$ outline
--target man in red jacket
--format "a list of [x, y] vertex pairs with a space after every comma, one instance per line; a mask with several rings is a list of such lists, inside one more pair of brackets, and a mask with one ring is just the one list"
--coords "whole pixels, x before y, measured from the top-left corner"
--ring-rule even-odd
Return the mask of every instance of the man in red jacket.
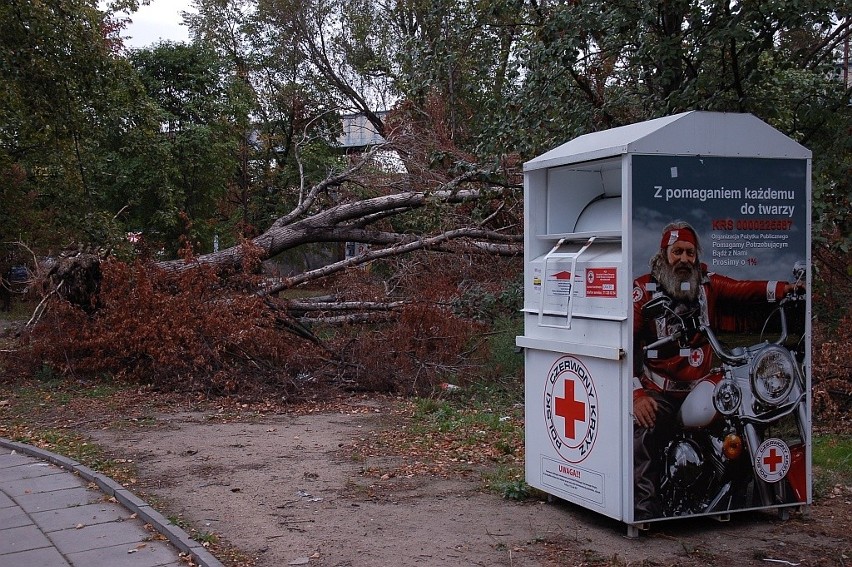
[[666, 226], [663, 231], [659, 250], [650, 261], [651, 272], [636, 279], [633, 286], [634, 326], [633, 410], [634, 426], [634, 492], [635, 520], [651, 519], [663, 516], [658, 494], [661, 464], [657, 455], [674, 434], [676, 414], [683, 400], [695, 384], [711, 372], [713, 353], [710, 346], [702, 335], [696, 332], [677, 341], [643, 353], [643, 347], [672, 334], [672, 317], [663, 313], [655, 318], [644, 313], [642, 308], [652, 299], [665, 294], [671, 301], [670, 307], [677, 315], [695, 317], [703, 325], [710, 325], [719, 304], [732, 302], [741, 305], [776, 302], [794, 288], [786, 282], [766, 281], [740, 281], [707, 271], [706, 265], [699, 262], [700, 245], [696, 232], [688, 223], [677, 221]]

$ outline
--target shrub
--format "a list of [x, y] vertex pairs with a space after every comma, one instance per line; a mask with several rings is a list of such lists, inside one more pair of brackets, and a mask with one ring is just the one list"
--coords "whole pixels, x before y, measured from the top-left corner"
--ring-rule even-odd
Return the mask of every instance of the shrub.
[[90, 315], [64, 301], [55, 300], [23, 346], [23, 370], [33, 374], [46, 365], [62, 376], [93, 377], [105, 374], [120, 380], [137, 382], [174, 390], [199, 390], [209, 393], [235, 393], [268, 382], [286, 384], [301, 368], [288, 370], [295, 353], [302, 350], [306, 341], [277, 329], [275, 317], [265, 307], [261, 298], [238, 289], [240, 277], [228, 285], [209, 266], [178, 273], [168, 273], [151, 264], [105, 261], [103, 265], [103, 277], [97, 310]]
[[432, 392], [440, 382], [455, 380], [458, 375], [463, 375], [470, 367], [468, 352], [473, 338], [483, 327], [478, 323], [455, 316], [449, 310], [433, 304], [419, 302], [405, 306], [396, 321], [366, 330], [362, 328], [349, 329], [351, 340], [347, 341], [346, 356], [351, 362], [348, 369], [349, 379], [354, 386], [370, 390], [399, 392], [407, 394]]

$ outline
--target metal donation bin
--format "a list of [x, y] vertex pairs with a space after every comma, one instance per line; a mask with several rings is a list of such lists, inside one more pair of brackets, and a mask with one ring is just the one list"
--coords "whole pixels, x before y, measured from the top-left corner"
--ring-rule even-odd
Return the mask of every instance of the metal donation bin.
[[811, 502], [810, 367], [810, 151], [751, 115], [694, 111], [581, 136], [525, 163], [525, 204], [524, 335], [516, 338], [525, 355], [526, 482], [546, 493], [626, 523], [630, 536], [658, 521], [695, 515], [726, 519], [735, 511], [776, 508], [782, 516]]

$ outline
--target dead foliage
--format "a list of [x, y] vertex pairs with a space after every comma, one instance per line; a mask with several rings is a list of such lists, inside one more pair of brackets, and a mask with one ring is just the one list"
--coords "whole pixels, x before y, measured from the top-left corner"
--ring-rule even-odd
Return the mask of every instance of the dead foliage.
[[111, 259], [101, 262], [100, 293], [83, 307], [60, 294], [52, 295], [37, 324], [21, 337], [20, 345], [8, 354], [7, 368], [15, 370], [18, 376], [47, 375], [68, 379], [108, 378], [119, 381], [151, 386], [162, 391], [192, 392], [208, 396], [229, 395], [252, 401], [273, 392], [277, 398], [293, 398], [329, 385], [352, 390], [411, 394], [432, 392], [443, 381], [459, 382], [477, 374], [482, 366], [482, 337], [494, 312], [501, 279], [521, 266], [518, 260], [495, 261], [478, 255], [422, 253], [354, 269], [326, 281], [322, 291], [331, 293], [337, 302], [391, 304], [376, 321], [331, 325], [323, 312], [312, 312], [309, 317], [292, 317], [286, 299], [257, 293], [263, 278], [249, 249], [244, 252], [245, 264], [239, 272], [223, 273], [220, 266], [197, 265], [196, 269], [175, 272], [141, 261], [130, 264]]
[[279, 332], [274, 316], [259, 297], [241, 292], [238, 278], [231, 282], [223, 279], [211, 268], [204, 267], [178, 274], [167, 273], [153, 265], [140, 262], [130, 264], [109, 260], [101, 264], [103, 277], [96, 310], [90, 314], [69, 302], [55, 297], [36, 327], [23, 337], [22, 346], [15, 352], [16, 364], [8, 366], [26, 374], [51, 373], [61, 377], [86, 378], [105, 376], [176, 391], [196, 390], [211, 394], [248, 393], [258, 386], [271, 383], [286, 388], [299, 370], [291, 367], [305, 341], [289, 333]]
[[832, 424], [832, 429], [838, 431], [852, 431], [852, 422], [849, 417], [849, 412], [852, 407], [852, 360], [849, 355], [852, 350], [852, 314], [847, 313], [835, 329], [831, 329], [825, 324], [815, 324], [813, 343], [813, 368], [812, 383], [814, 423]]
[[[492, 430], [471, 431], [469, 427], [441, 427], [437, 425], [414, 425], [424, 421], [422, 417], [416, 417], [417, 410], [413, 402], [406, 400], [394, 404], [390, 410], [390, 419], [396, 423], [394, 427], [372, 432], [355, 443], [343, 449], [354, 458], [361, 459], [369, 457], [394, 455], [402, 458], [389, 467], [379, 466], [364, 469], [362, 474], [367, 477], [386, 479], [391, 478], [409, 478], [421, 475], [439, 476], [445, 478], [469, 474], [473, 469], [495, 465], [509, 466], [521, 471], [523, 464], [523, 415], [519, 412], [502, 417], [506, 428], [512, 430], [512, 434], [500, 435]], [[459, 403], [458, 419], [471, 423], [475, 422], [477, 413], [491, 413], [491, 408], [462, 407]]]
[[814, 246], [814, 267], [816, 274], [813, 288], [814, 322], [812, 358], [813, 362], [812, 384], [814, 423], [831, 423], [834, 430], [849, 431], [852, 427], [848, 414], [852, 406], [852, 314], [848, 298], [852, 295], [852, 258], [837, 245], [841, 241], [839, 229], [825, 236], [825, 241]]
[[345, 329], [347, 337], [344, 344], [344, 354], [350, 363], [341, 367], [342, 378], [354, 388], [375, 391], [410, 393], [427, 392], [433, 390], [437, 384], [470, 368], [471, 362], [465, 355], [472, 337], [481, 326], [475, 322], [459, 318], [444, 308], [421, 302], [406, 305], [392, 322], [382, 325], [375, 325], [370, 328], [352, 327]]
[[439, 255], [424, 252], [374, 265], [370, 271], [354, 270], [331, 283], [336, 296], [344, 298], [352, 296], [377, 300], [401, 299], [404, 303], [384, 321], [369, 325], [349, 325], [336, 330], [335, 349], [340, 355], [342, 363], [336, 367], [340, 381], [356, 389], [407, 394], [428, 394], [445, 382], [461, 382], [481, 376], [488, 353], [483, 350], [483, 336], [488, 332], [494, 316], [500, 312], [507, 313], [518, 307], [514, 305], [495, 305], [506, 283], [500, 279], [518, 273], [520, 261], [451, 254]]

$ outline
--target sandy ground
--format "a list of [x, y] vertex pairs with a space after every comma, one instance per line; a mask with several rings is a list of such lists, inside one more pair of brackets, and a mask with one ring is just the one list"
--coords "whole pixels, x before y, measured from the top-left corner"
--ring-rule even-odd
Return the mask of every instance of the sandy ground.
[[147, 495], [168, 517], [181, 517], [198, 530], [212, 533], [254, 558], [257, 566], [269, 567], [292, 565], [367, 567], [423, 565], [430, 566], [681, 565], [849, 565], [852, 546], [848, 528], [852, 496], [847, 488], [783, 522], [773, 513], [740, 513], [724, 524], [705, 518], [659, 523], [636, 539], [627, 538], [625, 525], [561, 501], [517, 503], [483, 491], [479, 471], [473, 470], [447, 478], [419, 475], [408, 477], [366, 475], [365, 470], [394, 470], [403, 458], [382, 456], [353, 458], [351, 449], [374, 432], [391, 424], [383, 403], [365, 399], [340, 412], [302, 415], [275, 414], [234, 421], [223, 420], [214, 413], [193, 412], [155, 415], [132, 426], [86, 431], [100, 444], [111, 448], [115, 456], [134, 460], [139, 472], [137, 490]]

